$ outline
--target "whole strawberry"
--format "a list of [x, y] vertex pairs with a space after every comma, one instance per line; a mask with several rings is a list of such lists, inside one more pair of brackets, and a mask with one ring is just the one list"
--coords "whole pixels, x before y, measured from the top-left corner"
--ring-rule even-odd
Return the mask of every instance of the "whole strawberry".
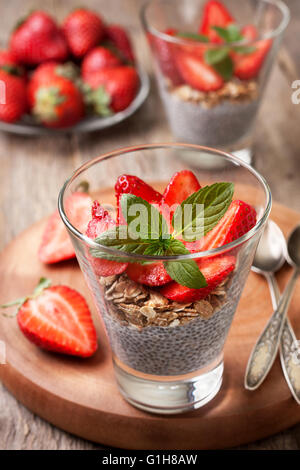
[[129, 37], [127, 33], [124, 28], [119, 25], [115, 25], [111, 24], [106, 27], [106, 37], [109, 42], [111, 42], [114, 47], [120, 52], [122, 57], [126, 62], [133, 63], [135, 62], [134, 54], [131, 42]]
[[135, 97], [136, 95], [139, 83], [139, 78], [135, 68], [128, 66], [118, 66], [120, 67], [108, 68], [100, 70], [88, 76], [85, 81], [89, 86], [92, 92], [90, 95], [90, 101], [93, 106], [96, 113], [101, 114], [108, 114], [109, 111], [118, 112], [123, 110], [128, 107]]
[[15, 59], [15, 58], [11, 52], [11, 51], [6, 50], [2, 49], [0, 51], [0, 68], [4, 68], [5, 70], [15, 72], [17, 75], [25, 77], [26, 75], [25, 69], [21, 66], [19, 65]]
[[17, 75], [15, 75], [3, 66], [4, 67], [0, 67], [0, 82], [1, 86], [0, 101], [0, 120], [5, 122], [12, 123], [18, 121], [27, 110], [26, 83], [25, 79]]
[[53, 75], [49, 75], [49, 79], [47, 83], [35, 83], [28, 89], [29, 99], [33, 105], [32, 110], [35, 117], [47, 127], [54, 128], [64, 128], [74, 125], [81, 120], [84, 115], [84, 107], [83, 98], [77, 86], [71, 80], [61, 77]]
[[120, 65], [122, 65], [121, 61], [113, 52], [106, 48], [101, 46], [99, 46], [94, 48], [84, 57], [81, 68], [81, 72], [84, 79], [85, 78], [101, 69], [108, 67], [114, 67]]
[[36, 65], [48, 60], [65, 61], [68, 55], [68, 49], [66, 41], [62, 32], [58, 27], [52, 17], [42, 11], [35, 11], [28, 16], [13, 32], [10, 39], [10, 50], [17, 62], [26, 65]]
[[99, 44], [104, 35], [105, 28], [102, 19], [94, 12], [84, 8], [79, 8], [68, 15], [63, 24], [63, 28], [67, 42], [72, 53], [75, 57], [80, 58], [84, 56], [89, 50]]

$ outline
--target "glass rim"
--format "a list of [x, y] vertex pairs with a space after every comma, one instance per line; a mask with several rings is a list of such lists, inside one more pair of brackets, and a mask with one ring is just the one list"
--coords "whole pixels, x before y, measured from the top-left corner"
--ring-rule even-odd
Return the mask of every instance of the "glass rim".
[[[169, 143], [140, 144], [135, 146], [125, 147], [103, 154], [88, 161], [79, 167], [64, 184], [58, 196], [58, 208], [60, 216], [68, 230], [78, 239], [83, 242], [91, 248], [97, 249], [101, 248], [102, 251], [124, 258], [149, 261], [166, 261], [194, 259], [217, 255], [232, 249], [252, 238], [264, 225], [269, 215], [272, 204], [272, 197], [270, 188], [264, 177], [252, 167], [237, 157], [223, 151], [208, 147], [184, 143], [174, 143]], [[65, 213], [63, 201], [65, 192], [75, 179], [83, 172], [99, 162], [126, 154], [143, 150], [166, 149], [166, 148], [183, 149], [188, 149], [198, 151], [204, 151], [217, 154], [224, 157], [232, 163], [246, 168], [260, 183], [264, 190], [266, 201], [266, 206], [262, 215], [253, 228], [245, 234], [234, 241], [223, 246], [204, 251], [182, 255], [162, 256], [143, 255], [131, 253], [127, 253], [107, 246], [101, 245], [78, 230], [72, 224]]]
[[[244, 40], [228, 43], [222, 43], [222, 46], [237, 46], [254, 44], [261, 40], [275, 38], [284, 32], [290, 20], [290, 10], [286, 3], [281, 0], [259, 0], [259, 2], [267, 3], [275, 6], [282, 12], [282, 20], [278, 26], [278, 27], [267, 33], [261, 34], [254, 40]], [[140, 10], [140, 16], [142, 24], [145, 30], [162, 40], [176, 44], [187, 45], [191, 46], [191, 40], [180, 37], [172, 36], [158, 30], [148, 23], [146, 16], [146, 13], [149, 6], [154, 3], [165, 3], [173, 0], [147, 0]], [[192, 41], [193, 47], [201, 46], [205, 45], [213, 48], [217, 46], [216, 44], [202, 41]]]

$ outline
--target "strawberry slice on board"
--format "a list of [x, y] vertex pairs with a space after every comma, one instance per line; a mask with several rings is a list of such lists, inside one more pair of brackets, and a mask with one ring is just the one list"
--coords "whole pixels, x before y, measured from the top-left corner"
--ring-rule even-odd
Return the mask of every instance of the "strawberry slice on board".
[[[104, 232], [116, 226], [116, 223], [105, 209], [100, 205], [98, 201], [94, 201], [92, 208], [92, 218], [88, 224], [86, 234], [89, 238], [94, 239], [101, 235]], [[105, 277], [120, 274], [126, 270], [128, 263], [122, 263], [114, 261], [89, 256], [92, 264], [94, 268], [96, 275]]]
[[192, 252], [203, 251], [220, 247], [232, 242], [246, 233], [256, 225], [256, 211], [252, 206], [240, 200], [233, 200], [225, 214], [215, 227], [201, 239], [195, 242], [190, 243], [186, 243], [187, 248]]
[[202, 58], [194, 54], [177, 51], [176, 58], [177, 67], [185, 83], [189, 84], [193, 88], [202, 91], [206, 92], [211, 91], [215, 91], [223, 87], [224, 82], [223, 78], [218, 74], [214, 68], [204, 62]]
[[117, 200], [117, 222], [120, 224], [125, 224], [126, 222], [121, 212], [120, 201], [122, 194], [129, 193], [141, 198], [152, 204], [159, 204], [163, 196], [157, 191], [141, 179], [136, 176], [123, 174], [119, 176], [115, 185], [115, 192]]
[[266, 39], [264, 40], [260, 40], [253, 44], [253, 47], [255, 47], [255, 51], [254, 51], [249, 54], [235, 54], [235, 60], [234, 75], [242, 80], [247, 80], [255, 78], [258, 74], [263, 64], [272, 45], [272, 39]]
[[19, 308], [17, 315], [17, 319], [19, 327], [23, 334], [33, 343], [43, 349], [74, 356], [89, 357], [93, 355], [96, 351], [98, 346], [96, 332], [88, 306], [83, 296], [76, 291], [64, 285], [58, 285], [49, 287], [40, 290], [40, 292], [28, 297], [25, 301]]
[[216, 256], [216, 257], [201, 259], [197, 261], [197, 263], [207, 282], [207, 286], [199, 289], [192, 289], [181, 285], [174, 281], [164, 286], [160, 289], [160, 293], [169, 299], [180, 303], [193, 302], [207, 297], [219, 284], [225, 280], [235, 267], [235, 257], [231, 256]]
[[[58, 210], [50, 216], [43, 232], [41, 244], [38, 251], [38, 256], [41, 262], [49, 264], [76, 257], [75, 256], [75, 252], [71, 240], [63, 222], [60, 217]], [[88, 194], [81, 192], [75, 192], [66, 200], [65, 207], [66, 214], [71, 222], [80, 232], [85, 233], [90, 217], [90, 209], [92, 204], [92, 200]]]
[[226, 8], [220, 1], [214, 0], [208, 0], [204, 6], [203, 11], [203, 15], [201, 23], [199, 27], [199, 33], [203, 34], [208, 36], [211, 42], [218, 43], [222, 43], [223, 41], [218, 35], [218, 33], [212, 28], [215, 26], [224, 28], [235, 21], [234, 19]]
[[162, 262], [152, 263], [154, 264], [143, 265], [136, 263], [129, 263], [126, 272], [129, 278], [134, 281], [148, 286], [161, 286], [173, 280], [171, 278], [165, 269]]

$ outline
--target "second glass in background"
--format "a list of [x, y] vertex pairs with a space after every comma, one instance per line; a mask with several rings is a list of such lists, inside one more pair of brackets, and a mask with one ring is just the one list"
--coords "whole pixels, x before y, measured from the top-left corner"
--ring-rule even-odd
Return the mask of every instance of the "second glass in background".
[[[253, 128], [262, 97], [281, 38], [289, 20], [289, 11], [286, 5], [279, 0], [226, 0], [222, 3], [231, 15], [231, 20], [227, 19], [228, 23], [233, 22], [238, 26], [243, 37], [242, 41], [226, 43], [215, 32], [208, 42], [201, 42], [193, 37], [183, 38], [182, 33], [199, 33], [203, 19], [203, 8], [209, 2], [202, 0], [153, 0], [146, 3], [142, 10], [142, 21], [153, 53], [155, 70], [160, 93], [172, 132], [176, 141], [215, 147], [233, 153], [248, 163], [252, 162]], [[217, 71], [217, 67], [228, 70], [228, 63], [224, 65], [224, 60], [215, 65], [207, 65], [207, 53], [216, 58], [216, 53], [228, 50], [225, 61], [232, 60], [233, 76], [225, 78]], [[206, 163], [210, 167], [219, 163], [210, 159]]]

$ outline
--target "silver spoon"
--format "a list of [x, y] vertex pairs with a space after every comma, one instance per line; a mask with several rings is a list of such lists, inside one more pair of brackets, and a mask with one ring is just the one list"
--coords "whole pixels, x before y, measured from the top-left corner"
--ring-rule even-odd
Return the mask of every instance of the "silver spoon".
[[[300, 225], [291, 234], [288, 241], [288, 260], [295, 268], [293, 273], [275, 311], [266, 326], [253, 349], [248, 362], [245, 377], [245, 389], [254, 390], [259, 387], [267, 375], [272, 366], [276, 356], [282, 334], [284, 329], [291, 341], [289, 342], [293, 345], [295, 341], [295, 336], [289, 323], [285, 321], [288, 308], [296, 281], [299, 274], [300, 262]], [[276, 230], [277, 236], [279, 231], [273, 228], [276, 224], [269, 222], [266, 233], [262, 237], [263, 241], [258, 254], [264, 252], [264, 255], [268, 251], [274, 255], [274, 262], [273, 266], [278, 267], [282, 258], [278, 254], [280, 245], [283, 253], [284, 244], [282, 242], [283, 236], [278, 237], [278, 242], [274, 243], [275, 239], [273, 236]], [[274, 277], [271, 273], [272, 269], [270, 263], [267, 270], [267, 278], [271, 288], [273, 304], [276, 304], [276, 299], [279, 294], [277, 284]], [[284, 359], [282, 363], [287, 380], [294, 397], [298, 401], [297, 397], [298, 393], [294, 391], [293, 383], [296, 385], [300, 378], [291, 380], [290, 374], [291, 369], [286, 368], [286, 360]], [[262, 263], [255, 263], [260, 272], [265, 271], [262, 267]], [[275, 253], [277, 253], [277, 263], [275, 263]], [[272, 239], [274, 245], [270, 248]], [[281, 352], [284, 353], [284, 348]], [[299, 367], [297, 372], [299, 373]]]

